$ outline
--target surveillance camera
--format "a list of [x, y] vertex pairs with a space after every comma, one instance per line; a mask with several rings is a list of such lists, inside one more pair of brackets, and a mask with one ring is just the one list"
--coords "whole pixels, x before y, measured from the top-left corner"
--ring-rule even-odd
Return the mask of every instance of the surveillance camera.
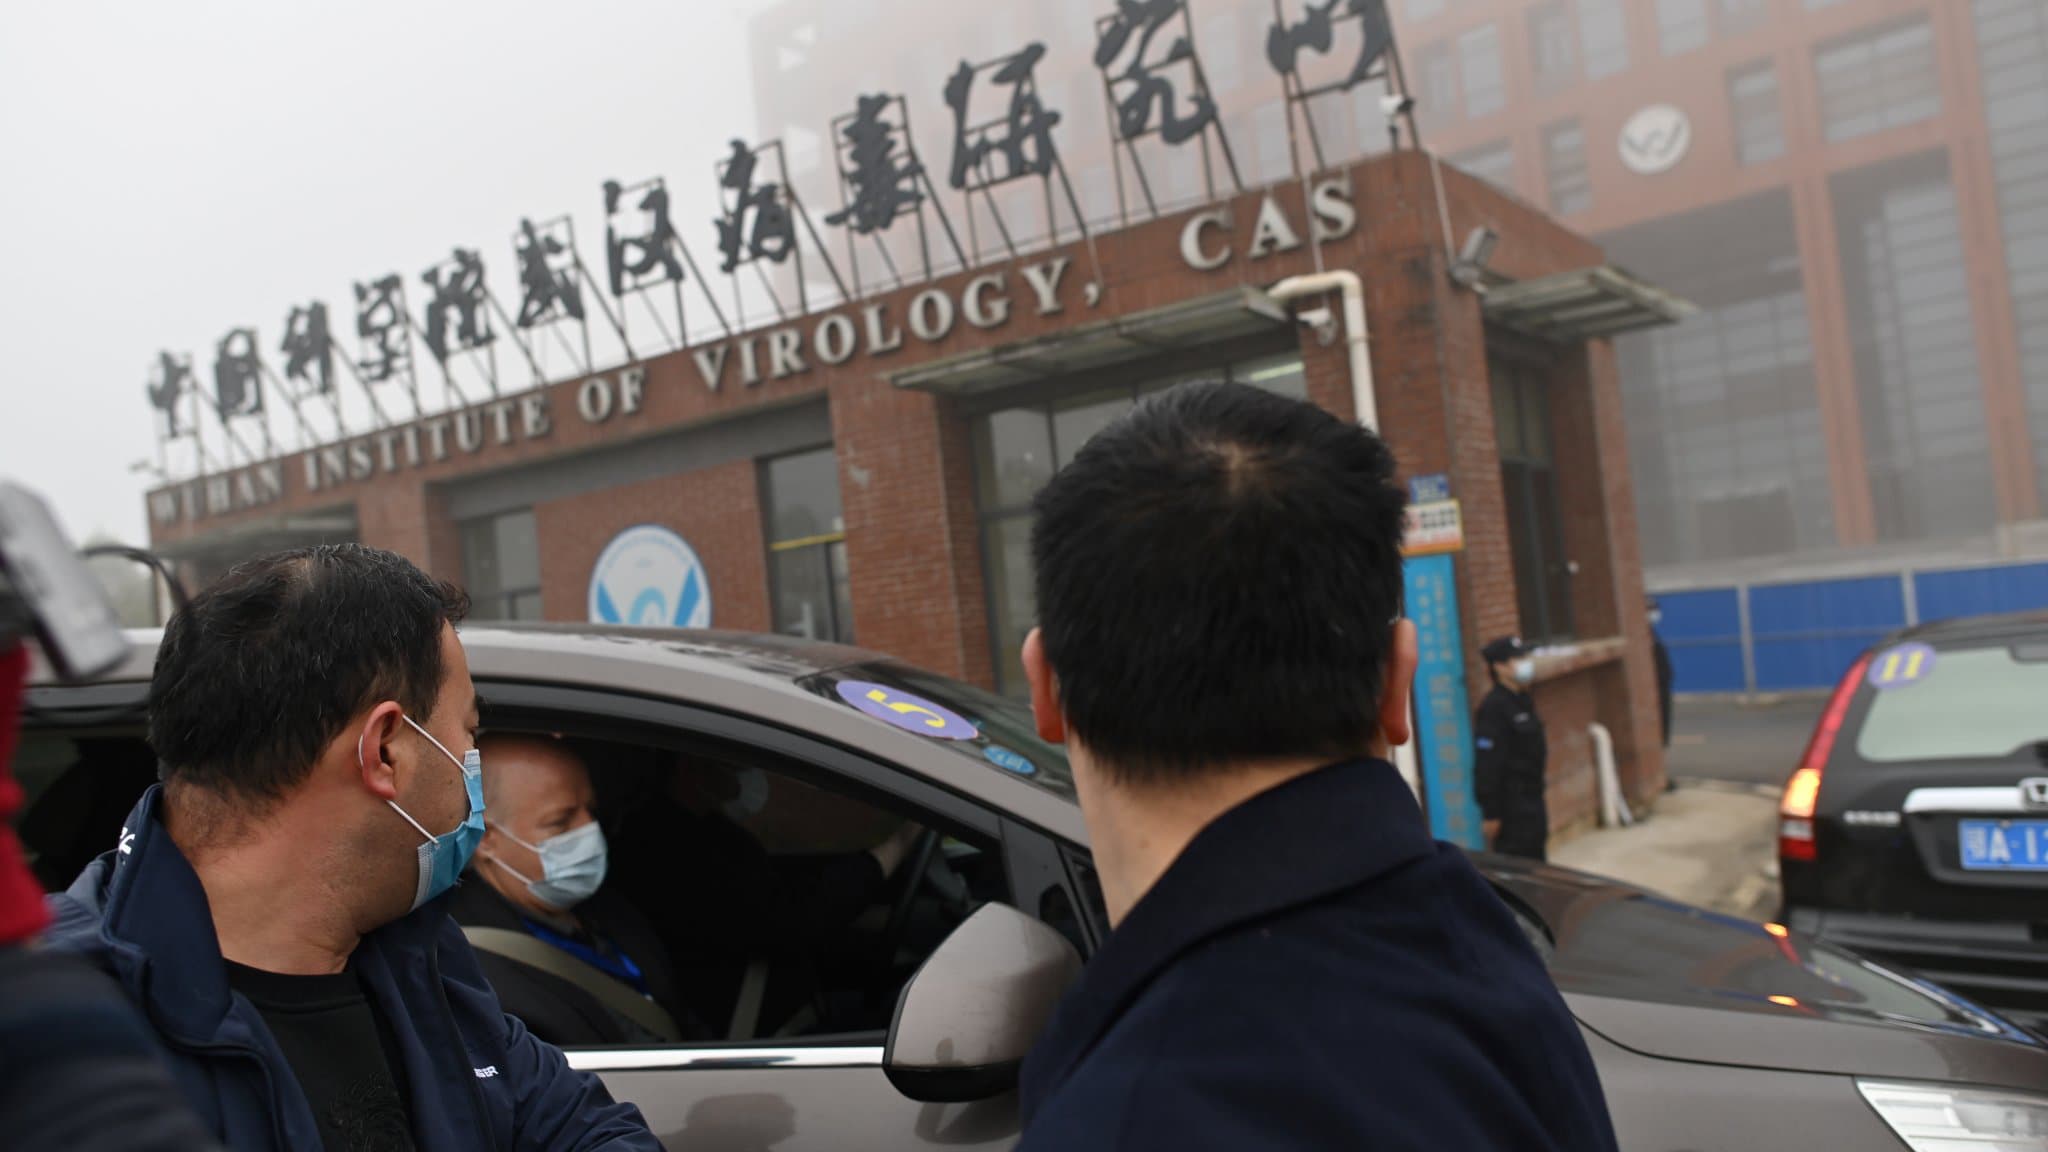
[[1302, 326], [1315, 332], [1321, 345], [1329, 345], [1336, 337], [1336, 321], [1330, 307], [1319, 305], [1314, 307], [1304, 309], [1296, 313], [1296, 321]]
[[1491, 228], [1482, 226], [1474, 229], [1469, 233], [1459, 256], [1459, 262], [1482, 270], [1488, 265], [1499, 240], [1498, 234]]
[[1384, 116], [1390, 118], [1406, 114], [1412, 111], [1416, 103], [1413, 97], [1405, 93], [1391, 92], [1380, 97], [1380, 107]]

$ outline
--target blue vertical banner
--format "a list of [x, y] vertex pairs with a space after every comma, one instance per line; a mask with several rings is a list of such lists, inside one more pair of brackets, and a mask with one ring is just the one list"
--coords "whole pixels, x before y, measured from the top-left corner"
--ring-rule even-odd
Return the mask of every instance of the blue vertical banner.
[[1433, 836], [1474, 850], [1484, 847], [1481, 821], [1472, 790], [1473, 753], [1459, 613], [1451, 553], [1408, 557], [1403, 564], [1407, 617], [1417, 625], [1419, 656], [1414, 698], [1422, 776]]

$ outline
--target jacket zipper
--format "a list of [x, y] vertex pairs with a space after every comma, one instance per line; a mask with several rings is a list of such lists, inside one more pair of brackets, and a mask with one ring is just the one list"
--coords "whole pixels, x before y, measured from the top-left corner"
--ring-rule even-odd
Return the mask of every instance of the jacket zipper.
[[[429, 945], [429, 968], [442, 1020], [467, 1066], [469, 1057], [447, 997], [439, 966], [439, 949], [437, 943]], [[465, 1078], [475, 1107], [479, 1124], [487, 1142], [493, 1152], [497, 1150], [488, 1104], [477, 1084], [472, 1070], [471, 1075]]]

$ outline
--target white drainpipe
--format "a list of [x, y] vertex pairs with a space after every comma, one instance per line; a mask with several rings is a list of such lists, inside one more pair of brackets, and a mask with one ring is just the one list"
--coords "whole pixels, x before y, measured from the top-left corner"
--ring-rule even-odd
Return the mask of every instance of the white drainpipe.
[[1368, 332], [1361, 278], [1353, 271], [1337, 270], [1286, 278], [1266, 290], [1272, 298], [1284, 304], [1300, 297], [1341, 290], [1344, 332], [1349, 357], [1354, 407], [1358, 423], [1368, 428], [1378, 431], [1375, 390], [1368, 348]]
[[[1357, 421], [1366, 428], [1378, 431], [1376, 396], [1368, 346], [1368, 331], [1361, 278], [1350, 270], [1334, 270], [1292, 277], [1280, 281], [1267, 290], [1269, 296], [1283, 304], [1302, 297], [1337, 291], [1342, 293], [1342, 320], [1350, 367], [1353, 403]], [[1395, 765], [1413, 792], [1421, 796], [1421, 785], [1415, 751], [1415, 738], [1393, 749]]]

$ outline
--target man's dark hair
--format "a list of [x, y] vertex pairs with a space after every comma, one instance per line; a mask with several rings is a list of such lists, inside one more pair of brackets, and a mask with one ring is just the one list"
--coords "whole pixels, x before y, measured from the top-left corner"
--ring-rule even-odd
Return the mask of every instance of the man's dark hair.
[[1394, 481], [1394, 457], [1377, 435], [1312, 405], [1244, 385], [1200, 382], [1153, 396], [1093, 438], [1037, 496], [1033, 541], [1039, 626], [1067, 721], [1074, 733], [1122, 779], [1147, 781], [1194, 774], [1248, 759], [1355, 757], [1365, 751], [1378, 728], [1377, 708], [1393, 622], [1402, 608], [1401, 546], [1406, 495]]
[[395, 699], [420, 723], [429, 720], [444, 674], [441, 630], [464, 616], [468, 601], [460, 589], [430, 577], [400, 555], [351, 543], [283, 551], [236, 565], [172, 616], [157, 654], [150, 693], [150, 738], [168, 780], [257, 804], [278, 799], [305, 779], [316, 759], [356, 713], [382, 699]]

